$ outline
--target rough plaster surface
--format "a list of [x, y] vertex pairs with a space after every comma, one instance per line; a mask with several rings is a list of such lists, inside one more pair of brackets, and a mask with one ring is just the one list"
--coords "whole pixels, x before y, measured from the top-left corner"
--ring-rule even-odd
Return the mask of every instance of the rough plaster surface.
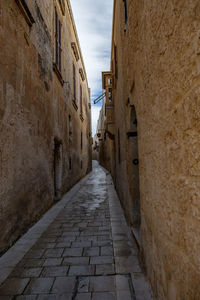
[[[141, 218], [140, 236], [141, 240], [141, 252], [154, 293], [156, 299], [200, 299], [200, 287], [199, 283], [200, 273], [200, 193], [200, 158], [199, 153], [200, 143], [200, 5], [198, 0], [162, 1], [127, 1], [128, 13], [128, 20], [125, 33], [124, 28], [123, 1], [116, 0], [113, 36], [113, 42], [117, 47], [118, 78], [114, 81], [115, 121], [115, 135], [116, 147], [115, 151], [116, 169], [112, 174], [115, 179], [117, 190], [129, 221], [134, 200], [130, 187], [135, 183], [129, 171], [134, 154], [131, 156], [127, 134], [130, 124], [129, 117], [131, 105], [135, 106], [137, 117], [139, 167]], [[117, 138], [118, 130], [120, 131], [121, 159], [119, 164], [118, 157], [119, 147]], [[114, 48], [111, 55], [114, 62]]]
[[[71, 48], [71, 42], [76, 42], [79, 52], [79, 48], [68, 6], [66, 1], [65, 17], [62, 13], [58, 1], [27, 1], [28, 5], [35, 22], [30, 29], [16, 2], [3, 0], [0, 5], [1, 20], [0, 25], [0, 37], [1, 43], [0, 62], [1, 66], [0, 71], [0, 224], [1, 228], [0, 247], [0, 253], [8, 247], [54, 203], [54, 139], [58, 140], [62, 145], [60, 184], [59, 189], [59, 197], [65, 192], [91, 169], [90, 133], [91, 129], [89, 103], [90, 99], [87, 81], [82, 82], [79, 72], [79, 68], [84, 68], [81, 58], [77, 63]], [[62, 86], [57, 76], [53, 70], [54, 54], [54, 5], [56, 6], [62, 25], [62, 77], [66, 83]], [[78, 110], [76, 111], [72, 104], [72, 65], [74, 61], [76, 68]], [[79, 85], [82, 84], [83, 94], [83, 112], [84, 122], [80, 118]], [[72, 125], [72, 132], [69, 138], [69, 115], [71, 115]], [[81, 131], [83, 135], [83, 146], [81, 150]], [[72, 167], [69, 171], [69, 161], [71, 157]]]

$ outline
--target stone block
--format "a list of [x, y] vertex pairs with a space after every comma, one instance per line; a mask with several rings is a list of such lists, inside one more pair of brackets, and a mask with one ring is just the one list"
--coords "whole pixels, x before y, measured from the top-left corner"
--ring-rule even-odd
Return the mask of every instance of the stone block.
[[56, 266], [54, 267], [44, 267], [42, 272], [41, 277], [62, 277], [66, 276], [68, 271], [69, 267], [65, 266]]
[[114, 260], [113, 262], [113, 257], [111, 256], [98, 256], [94, 257], [91, 257], [90, 262], [90, 264], [97, 264], [95, 265], [102, 264], [113, 264]]
[[15, 278], [12, 278], [8, 279], [1, 285], [0, 290], [0, 297], [6, 296], [9, 295], [19, 295], [23, 293], [23, 292], [30, 280], [29, 278], [21, 279]]
[[51, 293], [59, 294], [70, 293], [70, 292], [72, 293], [74, 289], [76, 281], [76, 278], [74, 277], [57, 277], [55, 281], [52, 288]]
[[39, 278], [35, 279], [31, 279], [31, 280], [28, 285], [24, 293], [25, 295], [36, 294], [45, 294], [49, 293], [54, 281], [54, 279], [52, 278]]

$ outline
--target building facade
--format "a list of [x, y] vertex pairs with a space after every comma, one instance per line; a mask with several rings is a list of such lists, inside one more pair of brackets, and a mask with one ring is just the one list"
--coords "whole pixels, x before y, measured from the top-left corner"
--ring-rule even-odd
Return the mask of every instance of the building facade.
[[[102, 126], [99, 130], [103, 136], [103, 140], [99, 142], [99, 152], [103, 158], [103, 164], [112, 174], [128, 222], [139, 245], [141, 255], [155, 298], [164, 300], [183, 299], [195, 300], [200, 297], [200, 192], [200, 108], [200, 5], [198, 0], [164, 1], [114, 0], [114, 9], [111, 60], [110, 71], [102, 74], [112, 74], [112, 87], [107, 83], [112, 93], [112, 109], [108, 108], [105, 112], [105, 119]], [[109, 104], [109, 94], [104, 102]], [[106, 84], [103, 79], [103, 89]]]
[[4, 251], [24, 232], [56, 201], [87, 173], [91, 170], [91, 115], [90, 92], [71, 8], [68, 0], [37, 1], [27, 0], [19, 0], [11, 1], [3, 0], [0, 4], [0, 39], [1, 43], [0, 60], [1, 64], [0, 73], [0, 191], [0, 221], [1, 227], [0, 252]]

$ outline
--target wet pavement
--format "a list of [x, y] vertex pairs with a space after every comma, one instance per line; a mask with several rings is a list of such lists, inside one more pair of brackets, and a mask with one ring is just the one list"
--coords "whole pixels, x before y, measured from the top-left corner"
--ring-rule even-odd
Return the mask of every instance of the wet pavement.
[[93, 171], [82, 180], [58, 203], [23, 237], [0, 259], [0, 299], [40, 299], [111, 300], [127, 300], [131, 299], [142, 300], [152, 299], [138, 259], [138, 250], [128, 228], [110, 175], [94, 161], [93, 166]]

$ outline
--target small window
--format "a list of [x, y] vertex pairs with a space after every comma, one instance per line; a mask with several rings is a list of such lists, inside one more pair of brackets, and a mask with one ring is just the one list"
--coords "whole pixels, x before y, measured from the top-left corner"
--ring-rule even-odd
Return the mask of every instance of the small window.
[[111, 103], [112, 103], [112, 88], [109, 88], [108, 91], [108, 102]]
[[112, 79], [110, 77], [108, 80], [108, 85], [112, 85]]
[[118, 78], [118, 69], [117, 54], [117, 47], [114, 43], [114, 61], [115, 71], [114, 69], [115, 73], [115, 77]]
[[72, 42], [71, 45], [74, 55], [76, 59], [77, 62], [79, 60], [79, 56], [78, 49], [75, 42]]
[[83, 109], [82, 96], [82, 87], [80, 84], [80, 114], [82, 117], [83, 113]]
[[70, 156], [69, 161], [69, 170], [72, 170], [72, 160]]
[[127, 0], [123, 0], [124, 8], [124, 31], [126, 31], [127, 27], [126, 29], [128, 20], [127, 3]]
[[68, 119], [69, 117], [68, 124], [69, 128], [68, 126], [69, 129], [69, 137], [73, 136], [72, 135], [72, 119], [70, 114], [69, 116]]
[[75, 66], [73, 63], [73, 99], [76, 104], [76, 73]]
[[83, 135], [81, 131], [81, 151], [83, 148]]
[[62, 26], [60, 21], [58, 15], [56, 8], [55, 9], [55, 62], [58, 69], [61, 74], [61, 56], [62, 52], [61, 43], [61, 36]]
[[120, 132], [118, 128], [118, 162], [120, 165], [121, 161], [121, 151], [120, 138]]

